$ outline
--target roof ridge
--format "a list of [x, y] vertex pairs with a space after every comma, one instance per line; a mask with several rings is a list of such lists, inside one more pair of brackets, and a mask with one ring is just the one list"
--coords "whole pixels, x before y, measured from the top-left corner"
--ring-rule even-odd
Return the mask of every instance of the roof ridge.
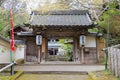
[[87, 10], [56, 10], [54, 11], [50, 11], [44, 12], [36, 11], [32, 11], [32, 15], [34, 13], [36, 15], [80, 15], [85, 14], [90, 12]]

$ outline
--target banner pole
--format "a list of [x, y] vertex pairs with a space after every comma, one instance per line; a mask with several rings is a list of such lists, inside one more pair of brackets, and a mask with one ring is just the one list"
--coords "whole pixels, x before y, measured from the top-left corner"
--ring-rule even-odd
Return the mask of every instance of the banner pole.
[[12, 63], [12, 50], [10, 50], [10, 63]]
[[[11, 33], [11, 38], [12, 40], [10, 42], [10, 49], [11, 47], [10, 52], [10, 63], [13, 63], [12, 54], [13, 56], [14, 46], [14, 25], [12, 16], [13, 12], [12, 14], [12, 8], [10, 11], [10, 20], [11, 30], [12, 28]], [[11, 66], [11, 73], [10, 71], [11, 75], [14, 75], [14, 66], [15, 65]]]
[[[10, 52], [10, 63], [13, 63], [12, 54], [13, 54], [11, 49]], [[14, 66], [15, 65], [11, 66], [11, 69], [10, 74], [13, 75], [14, 75], [14, 68], [13, 70]]]

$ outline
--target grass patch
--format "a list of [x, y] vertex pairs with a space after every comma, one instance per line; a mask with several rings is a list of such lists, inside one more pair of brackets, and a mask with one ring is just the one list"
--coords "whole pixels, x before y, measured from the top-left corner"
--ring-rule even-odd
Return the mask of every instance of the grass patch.
[[23, 74], [23, 71], [18, 71], [16, 74], [10, 77], [10, 80], [15, 80]]
[[0, 80], [15, 80], [23, 74], [23, 71], [19, 71], [17, 72], [12, 76], [6, 76], [4, 75], [5, 76], [0, 76]]
[[95, 77], [98, 77], [99, 80], [120, 80], [120, 78], [115, 77], [109, 70], [104, 70], [106, 71], [95, 72], [93, 73], [97, 76]]
[[10, 76], [2, 76], [1, 75], [0, 80], [10, 80]]
[[16, 80], [91, 80], [87, 78], [89, 78], [88, 75], [84, 75], [74, 74], [24, 74], [19, 78]]

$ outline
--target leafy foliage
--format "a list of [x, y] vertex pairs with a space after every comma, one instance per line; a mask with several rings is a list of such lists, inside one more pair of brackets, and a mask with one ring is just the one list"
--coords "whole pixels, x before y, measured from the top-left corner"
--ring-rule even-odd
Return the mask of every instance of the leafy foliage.
[[0, 35], [4, 35], [5, 38], [7, 36], [5, 32], [6, 32], [6, 30], [8, 27], [9, 25], [10, 27], [9, 22], [9, 18], [8, 11], [3, 9], [3, 8], [0, 7]]
[[107, 32], [110, 36], [109, 35], [110, 38], [109, 45], [116, 44], [120, 43], [120, 38], [119, 40], [120, 34], [120, 21], [119, 23], [120, 19], [120, 12], [117, 8], [116, 10], [116, 6], [119, 4], [117, 4], [117, 0], [113, 0], [115, 1], [109, 3], [109, 9], [105, 11], [103, 15], [99, 17], [101, 18], [99, 19], [103, 20], [99, 22], [99, 25], [103, 27]]
[[67, 57], [67, 61], [72, 61], [72, 58], [73, 54], [72, 56], [73, 45], [68, 43], [65, 44], [65, 40], [72, 40], [70, 39], [61, 39], [60, 38], [59, 43], [64, 45], [60, 47], [65, 51], [65, 56]]
[[[10, 11], [9, 13], [11, 6], [12, 5], [13, 7], [12, 8], [13, 12], [13, 16], [14, 26], [21, 24], [23, 24], [29, 20], [29, 15], [26, 10], [26, 6], [25, 3], [22, 3], [18, 0], [12, 2], [11, 0], [11, 2], [7, 2], [7, 0], [6, 0], [2, 2], [0, 8], [0, 35], [6, 38], [8, 37], [7, 31], [10, 29], [10, 20], [9, 22], [10, 16], [9, 17]], [[10, 5], [10, 3], [14, 3], [13, 4]]]

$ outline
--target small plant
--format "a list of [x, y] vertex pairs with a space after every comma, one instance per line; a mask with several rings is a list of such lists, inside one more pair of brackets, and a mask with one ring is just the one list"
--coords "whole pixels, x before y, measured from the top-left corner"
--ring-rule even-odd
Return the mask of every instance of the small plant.
[[72, 52], [68, 50], [66, 55], [67, 59], [65, 60], [70, 61], [72, 61], [72, 56], [73, 58], [72, 53]]
[[111, 75], [113, 73], [108, 69], [106, 70], [105, 71], [106, 76], [107, 75]]

